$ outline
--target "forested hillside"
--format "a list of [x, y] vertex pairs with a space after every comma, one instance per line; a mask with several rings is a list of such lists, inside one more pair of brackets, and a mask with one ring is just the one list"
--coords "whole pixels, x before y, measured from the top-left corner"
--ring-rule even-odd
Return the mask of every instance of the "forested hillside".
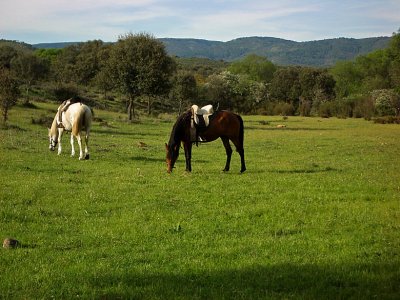
[[300, 42], [268, 37], [245, 37], [226, 42], [214, 42], [202, 40], [184, 39], [161, 39], [166, 46], [168, 53], [181, 57], [203, 57], [218, 60], [222, 60], [231, 61], [243, 58], [249, 54], [256, 54], [261, 56], [265, 56], [274, 63], [280, 65], [326, 66], [333, 66], [337, 61], [344, 60], [349, 60], [359, 56], [387, 46], [390, 38], [386, 37], [381, 37], [361, 39], [354, 39], [342, 38], [316, 41]]
[[[298, 42], [276, 38], [266, 37], [244, 37], [225, 42], [196, 39], [186, 39], [164, 38], [160, 39], [164, 44], [169, 55], [185, 58], [190, 58], [195, 57], [216, 60], [232, 61], [240, 59], [250, 54], [254, 54], [266, 57], [275, 64], [282, 65], [296, 65], [320, 67], [325, 67], [334, 65], [337, 61], [346, 60], [350, 60], [360, 55], [366, 54], [376, 50], [385, 48], [389, 44], [390, 37], [378, 37], [359, 39], [339, 38], [305, 42]], [[39, 48], [62, 48], [73, 43], [48, 43], [46, 44], [35, 44], [34, 47]]]

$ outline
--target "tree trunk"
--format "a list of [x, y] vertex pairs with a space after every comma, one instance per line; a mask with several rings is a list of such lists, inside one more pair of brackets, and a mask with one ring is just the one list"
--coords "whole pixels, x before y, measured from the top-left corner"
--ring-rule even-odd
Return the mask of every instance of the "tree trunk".
[[150, 117], [151, 113], [151, 100], [149, 96], [147, 103], [147, 113]]
[[129, 121], [133, 121], [134, 117], [134, 101], [133, 97], [130, 97], [128, 104], [127, 113], [128, 111], [128, 119]]

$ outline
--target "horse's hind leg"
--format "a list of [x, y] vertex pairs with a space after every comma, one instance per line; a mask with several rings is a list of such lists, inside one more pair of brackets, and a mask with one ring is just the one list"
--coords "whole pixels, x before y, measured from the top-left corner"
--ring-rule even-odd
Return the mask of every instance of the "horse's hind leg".
[[230, 145], [229, 139], [224, 137], [221, 137], [224, 146], [226, 151], [227, 158], [225, 168], [224, 167], [223, 171], [229, 171], [230, 167], [230, 163], [232, 154], [232, 149]]
[[239, 142], [236, 140], [232, 140], [236, 148], [236, 150], [239, 154], [241, 159], [241, 168], [240, 172], [242, 173], [247, 170], [246, 169], [245, 163], [244, 152], [243, 144]]
[[89, 131], [86, 131], [85, 138], [85, 157], [83, 158], [88, 159], [89, 159], [89, 152], [88, 148], [89, 136]]
[[79, 132], [76, 137], [78, 142], [80, 152], [79, 159], [79, 160], [83, 160], [84, 159], [82, 147], [82, 140], [81, 135]]
[[187, 172], [191, 172], [192, 171], [191, 164], [191, 159], [192, 147], [192, 143], [190, 142], [185, 142], [184, 145], [185, 156], [186, 166], [186, 170]]
[[71, 150], [71, 157], [75, 155], [74, 142], [74, 136], [71, 132], [70, 138]]
[[242, 172], [246, 171], [245, 161], [244, 156], [244, 150], [242, 147], [241, 149], [237, 151], [239, 152], [241, 159], [241, 171], [239, 172], [244, 173]]

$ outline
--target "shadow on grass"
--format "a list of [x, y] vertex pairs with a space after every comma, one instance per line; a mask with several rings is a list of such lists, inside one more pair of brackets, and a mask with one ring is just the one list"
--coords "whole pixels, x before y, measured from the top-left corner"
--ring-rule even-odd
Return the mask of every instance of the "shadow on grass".
[[165, 158], [156, 158], [144, 156], [134, 156], [129, 158], [134, 161], [153, 162], [165, 162]]
[[124, 131], [114, 130], [116, 129], [111, 130], [97, 129], [92, 129], [91, 132], [92, 133], [102, 134], [111, 135], [131, 136], [143, 136], [147, 137], [150, 136], [159, 136], [159, 134], [154, 133], [142, 132], [134, 131], [130, 132]]
[[[172, 273], [168, 274], [138, 274], [132, 273], [117, 275], [100, 274], [90, 281], [90, 285], [101, 294], [97, 296], [107, 299], [121, 298], [192, 299], [248, 299], [273, 298], [281, 299], [292, 298], [321, 299], [343, 299], [354, 298], [358, 299], [373, 298], [379, 299], [386, 298], [396, 298], [400, 291], [400, 265], [396, 262], [383, 264], [331, 265], [324, 266], [284, 264], [267, 266], [256, 266], [245, 269], [235, 269], [218, 272], [187, 272], [183, 274]], [[103, 293], [99, 291], [111, 291], [114, 286], [124, 287], [119, 291]]]
[[302, 169], [284, 170], [272, 170], [268, 171], [271, 173], [286, 174], [291, 174], [314, 173], [334, 172], [340, 171], [342, 171], [341, 170], [329, 167], [325, 167], [327, 168], [306, 169]]
[[[129, 158], [134, 161], [155, 162], [166, 162], [165, 155], [163, 157], [157, 158], [145, 156], [133, 156]], [[196, 163], [208, 163], [211, 161], [199, 159], [197, 160], [195, 160]], [[182, 167], [186, 166], [185, 165], [185, 161], [183, 160], [182, 162], [180, 161], [175, 164], [182, 164]], [[192, 159], [192, 166], [194, 162]]]

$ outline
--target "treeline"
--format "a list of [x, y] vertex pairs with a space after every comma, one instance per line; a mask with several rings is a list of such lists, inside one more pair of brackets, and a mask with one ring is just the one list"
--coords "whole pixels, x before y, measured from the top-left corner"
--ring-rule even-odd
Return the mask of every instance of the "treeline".
[[7, 111], [18, 99], [27, 106], [33, 100], [42, 100], [62, 101], [70, 97], [78, 95], [82, 97], [92, 106], [107, 109], [126, 111], [130, 121], [142, 113], [155, 114], [166, 111], [181, 112], [193, 103], [201, 105], [210, 103], [222, 109], [227, 109], [246, 114], [358, 117], [370, 118], [374, 116], [399, 116], [400, 109], [400, 33], [394, 34], [388, 47], [357, 58], [356, 60], [340, 62], [331, 68], [317, 68], [293, 66], [285, 67], [277, 66], [264, 57], [256, 55], [250, 55], [241, 60], [230, 63], [205, 59], [195, 59], [171, 57], [167, 54], [164, 44], [148, 33], [122, 35], [117, 42], [112, 44], [96, 40], [68, 46], [62, 49], [35, 49], [26, 44], [0, 40], [0, 98], [4, 121], [7, 117]]

